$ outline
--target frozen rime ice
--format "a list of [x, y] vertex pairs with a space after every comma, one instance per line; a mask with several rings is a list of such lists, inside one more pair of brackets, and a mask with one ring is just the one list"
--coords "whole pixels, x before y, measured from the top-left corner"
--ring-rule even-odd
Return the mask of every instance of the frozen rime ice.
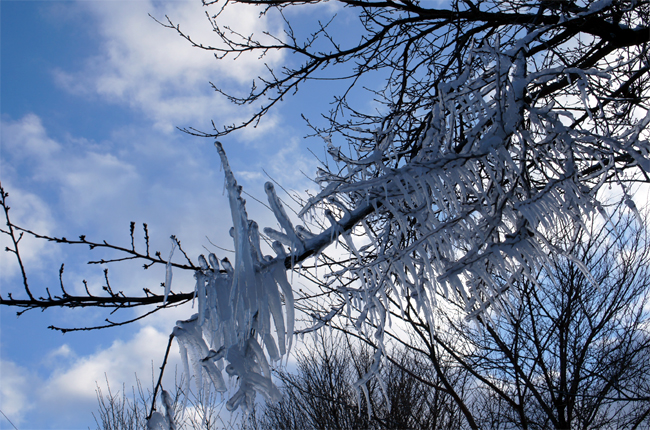
[[176, 430], [176, 426], [174, 420], [174, 413], [173, 402], [170, 395], [167, 391], [163, 390], [162, 395], [163, 403], [165, 407], [165, 416], [159, 412], [154, 412], [151, 417], [148, 421], [146, 430]]
[[[325, 315], [314, 315], [314, 326], [302, 333], [328, 324], [339, 312], [346, 312], [360, 333], [370, 329], [379, 348], [375, 364], [380, 360], [389, 306], [414, 307], [433, 330], [436, 295], [455, 296], [465, 307], [468, 318], [489, 317], [509, 304], [505, 293], [516, 278], [534, 278], [554, 255], [567, 254], [553, 244], [554, 234], [573, 236], [585, 218], [603, 209], [596, 196], [607, 178], [617, 177], [616, 157], [626, 153], [644, 172], [650, 172], [650, 148], [647, 131], [650, 120], [650, 111], [636, 122], [615, 132], [605, 127], [566, 126], [573, 117], [572, 110], [550, 99], [527, 100], [532, 90], [545, 83], [569, 78], [576, 89], [575, 104], [591, 115], [591, 82], [606, 86], [609, 75], [601, 71], [558, 67], [528, 72], [525, 54], [526, 44], [536, 36], [532, 33], [506, 52], [482, 42], [468, 56], [466, 69], [456, 80], [438, 85], [438, 96], [424, 122], [418, 141], [409, 147], [410, 159], [404, 155], [405, 141], [394, 141], [399, 132], [393, 119], [374, 132], [374, 139], [358, 140], [347, 154], [330, 142], [327, 150], [337, 166], [317, 171], [321, 192], [307, 202], [300, 215], [318, 211], [330, 220], [332, 237], [343, 234], [345, 248], [354, 256], [337, 272], [326, 274], [331, 288], [338, 288], [345, 303]], [[355, 246], [348, 231], [335, 231], [339, 224], [327, 209], [345, 207], [351, 213], [371, 213], [372, 230], [363, 222], [365, 245]], [[623, 187], [625, 205], [636, 209]], [[360, 379], [359, 391], [375, 370]]]
[[[186, 372], [192, 369], [199, 392], [209, 380], [218, 392], [226, 389], [221, 370], [239, 380], [239, 389], [226, 406], [251, 411], [258, 391], [271, 401], [281, 396], [271, 379], [270, 363], [278, 362], [289, 353], [294, 330], [294, 299], [286, 275], [285, 260], [293, 264], [297, 256], [316, 255], [343, 234], [341, 245], [353, 255], [341, 270], [325, 274], [328, 287], [339, 290], [343, 302], [323, 315], [313, 315], [315, 325], [300, 332], [314, 331], [345, 311], [359, 332], [372, 337], [378, 346], [370, 372], [358, 381], [359, 394], [365, 393], [365, 383], [377, 373], [384, 350], [384, 330], [394, 306], [415, 308], [433, 330], [437, 294], [456, 297], [464, 306], [469, 318], [486, 317], [508, 305], [507, 291], [514, 280], [526, 277], [534, 282], [537, 273], [557, 254], [567, 254], [553, 244], [553, 234], [574, 235], [584, 219], [597, 211], [608, 217], [596, 196], [608, 178], [617, 178], [617, 157], [626, 154], [642, 170], [650, 173], [650, 144], [647, 139], [650, 111], [636, 122], [614, 132], [605, 127], [568, 127], [574, 113], [553, 99], [542, 96], [531, 102], [526, 93], [549, 82], [572, 78], [579, 95], [576, 100], [590, 114], [590, 82], [598, 79], [603, 86], [609, 77], [601, 72], [558, 67], [528, 72], [524, 53], [531, 33], [507, 52], [486, 43], [476, 46], [467, 59], [466, 71], [452, 82], [439, 84], [437, 97], [423, 123], [423, 128], [408, 158], [400, 152], [395, 117], [373, 133], [374, 139], [360, 139], [348, 155], [328, 141], [328, 152], [337, 165], [333, 172], [320, 168], [316, 178], [322, 190], [301, 209], [299, 217], [318, 211], [332, 226], [317, 234], [299, 226], [295, 230], [270, 182], [265, 187], [270, 206], [283, 231], [263, 229], [272, 240], [276, 257], [262, 256], [258, 226], [247, 218], [244, 201], [220, 143], [216, 143], [224, 168], [233, 224], [231, 232], [236, 248], [234, 265], [211, 254], [196, 273], [198, 313], [188, 320], [179, 321], [175, 330]], [[366, 233], [362, 247], [355, 243], [351, 230], [360, 224]], [[637, 208], [624, 190], [626, 204], [633, 210]], [[480, 61], [481, 67], [472, 67], [473, 61]], [[171, 281], [171, 265], [167, 277]]]
[[[263, 256], [260, 244], [260, 236], [257, 224], [248, 219], [240, 188], [235, 179], [222, 146], [217, 141], [216, 145], [224, 169], [233, 225], [231, 232], [236, 249], [234, 265], [226, 259], [220, 260], [213, 254], [198, 257], [200, 269], [195, 272], [195, 295], [198, 302], [198, 312], [188, 319], [177, 322], [173, 332], [179, 346], [184, 371], [187, 376], [185, 390], [189, 392], [191, 375], [198, 394], [211, 387], [220, 393], [228, 390], [222, 371], [239, 383], [238, 389], [226, 405], [230, 411], [240, 407], [248, 414], [254, 407], [256, 394], [260, 392], [268, 401], [278, 401], [281, 395], [271, 378], [271, 363], [279, 363], [290, 351], [294, 325], [294, 302], [292, 289], [286, 277], [285, 258], [287, 254], [280, 243], [273, 244], [278, 257]], [[304, 248], [271, 185], [266, 185], [270, 205], [284, 230], [283, 235], [289, 239], [292, 249], [300, 251]], [[148, 423], [150, 429], [173, 428], [170, 419], [156, 412]], [[166, 275], [166, 296], [171, 284], [171, 264], [168, 264]], [[283, 311], [282, 298], [286, 301]]]
[[172, 278], [172, 259], [175, 248], [177, 243], [173, 235], [171, 238], [172, 244], [171, 250], [169, 256], [168, 261], [166, 265], [165, 288], [164, 293], [164, 303], [167, 303], [168, 296], [171, 290]]

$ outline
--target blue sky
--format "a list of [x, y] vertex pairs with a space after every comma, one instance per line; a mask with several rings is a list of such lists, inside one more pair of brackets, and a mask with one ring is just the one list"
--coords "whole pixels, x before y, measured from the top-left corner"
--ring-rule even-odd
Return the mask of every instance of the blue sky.
[[[9, 194], [13, 222], [44, 234], [75, 238], [82, 234], [93, 240], [129, 246], [129, 222], [148, 223], [152, 249], [168, 255], [171, 234], [178, 235], [191, 258], [210, 251], [223, 258], [229, 253], [213, 248], [209, 241], [227, 248], [232, 245], [228, 233], [231, 223], [217, 154], [211, 140], [187, 136], [175, 128], [191, 126], [209, 131], [211, 119], [218, 124], [237, 122], [251, 112], [245, 108], [235, 108], [212, 91], [209, 81], [243, 94], [265, 65], [255, 56], [217, 62], [210, 53], [192, 48], [172, 31], [155, 23], [147, 14], [163, 19], [166, 14], [196, 39], [216, 43], [199, 0], [159, 1], [144, 0], [30, 1], [0, 1], [0, 180]], [[114, 392], [133, 385], [137, 373], [146, 388], [151, 385], [152, 367], [159, 367], [169, 334], [176, 320], [188, 318], [194, 311], [185, 305], [127, 326], [99, 331], [63, 334], [47, 329], [48, 325], [79, 327], [103, 324], [109, 313], [98, 309], [30, 311], [16, 319], [15, 309], [0, 308], [0, 410], [20, 429], [75, 429], [96, 428], [92, 413], [97, 407], [95, 391], [97, 384], [105, 391], [107, 378]], [[322, 155], [323, 141], [303, 138], [309, 131], [299, 116], [303, 113], [313, 120], [328, 110], [341, 82], [302, 85], [299, 95], [287, 98], [255, 128], [222, 139], [237, 178], [246, 191], [264, 200], [263, 185], [267, 173], [286, 187], [301, 192], [315, 187], [302, 173], [313, 174], [317, 165], [308, 148]], [[21, 249], [34, 294], [58, 291], [58, 268], [65, 262], [64, 282], [69, 293], [83, 294], [83, 279], [98, 294], [104, 284], [102, 267], [85, 265], [88, 260], [112, 256], [82, 248], [64, 247], [24, 238]], [[111, 265], [109, 271], [112, 288], [137, 295], [144, 288], [156, 289], [164, 279], [163, 266], [143, 271], [140, 263]], [[223, 18], [245, 34], [282, 29], [277, 15], [259, 19], [259, 10], [246, 7], [228, 9]], [[11, 255], [0, 251], [0, 294], [24, 295], [17, 266]], [[299, 8], [296, 31], [306, 34], [314, 20], [330, 15], [334, 6]], [[261, 205], [248, 198], [248, 213], [262, 226], [274, 225], [271, 214]], [[354, 41], [353, 17], [338, 9], [339, 33]], [[174, 273], [174, 290], [191, 291], [194, 285], [191, 274]], [[296, 61], [296, 57], [270, 53], [266, 61], [275, 66]], [[114, 320], [131, 319], [143, 309], [112, 314]], [[372, 108], [371, 97], [360, 97], [357, 107]], [[173, 347], [170, 368], [179, 363], [177, 348]], [[14, 428], [0, 415], [0, 430]], [[300, 279], [296, 275], [293, 288], [300, 288]], [[0, 250], [8, 243], [0, 236]]]
[[[129, 245], [129, 222], [149, 223], [153, 251], [170, 252], [169, 235], [177, 235], [192, 258], [208, 249], [222, 257], [228, 254], [213, 248], [208, 240], [228, 248], [230, 221], [217, 154], [211, 140], [187, 136], [174, 127], [191, 126], [209, 131], [211, 122], [230, 123], [246, 116], [246, 108], [236, 109], [210, 90], [209, 81], [243, 92], [264, 66], [255, 56], [217, 62], [211, 54], [190, 47], [173, 32], [155, 23], [147, 14], [163, 19], [167, 14], [198, 39], [214, 41], [200, 1], [0, 1], [1, 26], [1, 100], [0, 180], [9, 194], [13, 222], [45, 234], [75, 238], [84, 233], [89, 239]], [[0, 410], [20, 429], [70, 429], [94, 427], [96, 381], [104, 389], [107, 377], [114, 390], [134, 384], [136, 372], [145, 387], [150, 385], [152, 366], [159, 367], [168, 335], [177, 319], [189, 318], [193, 310], [185, 306], [122, 328], [62, 335], [47, 326], [75, 327], [101, 324], [108, 314], [97, 309], [30, 311], [16, 319], [15, 309], [0, 308]], [[312, 118], [328, 109], [333, 87], [312, 85], [287, 100], [257, 127], [223, 139], [235, 173], [247, 192], [262, 197], [265, 178], [264, 170], [281, 183], [300, 192], [315, 186], [300, 172], [313, 173], [317, 164], [306, 147], [322, 152], [322, 141], [302, 138], [309, 132], [298, 115], [303, 111]], [[62, 247], [25, 238], [21, 247], [33, 293], [40, 295], [58, 290], [58, 267], [65, 262], [64, 281], [69, 292], [82, 293], [84, 278], [95, 292], [104, 285], [102, 267], [85, 265], [86, 261], [103, 257], [84, 248]], [[138, 263], [109, 266], [112, 288], [135, 294], [145, 287], [156, 289], [164, 279], [164, 267], [143, 271]], [[259, 20], [257, 9], [233, 9], [225, 15], [246, 32], [279, 29], [281, 24], [274, 16]], [[9, 253], [0, 254], [0, 292], [23, 294], [17, 266]], [[273, 222], [265, 208], [249, 199], [248, 213], [263, 226]], [[191, 274], [175, 274], [174, 288], [189, 292], [193, 287]], [[274, 52], [267, 59], [272, 65], [292, 60]], [[116, 319], [133, 318], [134, 310], [111, 316]], [[0, 416], [0, 429], [14, 428]], [[309, 16], [313, 18], [326, 9], [314, 9]], [[179, 362], [175, 346], [171, 365]]]

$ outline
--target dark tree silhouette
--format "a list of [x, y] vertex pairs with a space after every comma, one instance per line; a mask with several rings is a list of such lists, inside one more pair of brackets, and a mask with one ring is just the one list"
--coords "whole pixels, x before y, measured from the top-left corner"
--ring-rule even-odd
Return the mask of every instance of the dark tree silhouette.
[[[458, 429], [462, 420], [458, 407], [436, 380], [435, 374], [429, 366], [407, 351], [395, 352], [395, 362], [387, 362], [380, 370], [381, 377], [367, 385], [367, 395], [360, 393], [355, 386], [356, 382], [368, 372], [373, 363], [373, 350], [341, 334], [328, 334], [324, 331], [318, 334], [316, 340], [298, 353], [295, 372], [279, 372], [278, 377], [282, 385], [283, 399], [277, 403], [267, 403], [265, 407], [257, 410], [248, 424], [255, 430], [344, 429]], [[463, 381], [456, 375], [455, 383], [460, 391]]]
[[[646, 428], [650, 423], [650, 317], [647, 307], [650, 296], [650, 247], [647, 229], [626, 216], [609, 226], [591, 222], [571, 245], [571, 254], [542, 269], [534, 281], [513, 282], [505, 294], [510, 305], [499, 312], [487, 312], [472, 321], [467, 320], [463, 302], [440, 298], [434, 328], [410, 305], [403, 315], [395, 302], [391, 316], [408, 324], [408, 329], [397, 328], [386, 333], [386, 337], [428, 363], [428, 369], [442, 382], [465, 416], [462, 428], [591, 429], [629, 429]], [[450, 368], [460, 368], [467, 382], [460, 391], [454, 381], [445, 381]], [[377, 347], [373, 338], [360, 336], [363, 341]], [[338, 325], [339, 330], [353, 334], [349, 327]], [[568, 241], [565, 236], [557, 241]]]
[[[449, 320], [452, 336], [466, 340], [474, 352], [459, 355], [460, 362], [472, 372], [480, 374], [485, 381], [479, 388], [485, 392], [476, 413], [480, 420], [498, 423], [502, 428], [559, 429], [624, 429], [646, 428], [650, 423], [650, 315], [648, 306], [650, 298], [650, 246], [647, 229], [636, 227], [628, 217], [616, 223], [617, 232], [606, 226], [591, 224], [572, 246], [572, 258], [562, 259], [540, 274], [536, 284], [525, 282], [516, 285], [513, 292], [512, 306], [501, 315], [491, 315], [476, 327]], [[454, 345], [448, 341], [438, 345], [450, 350]], [[586, 265], [588, 277], [580, 264]]]

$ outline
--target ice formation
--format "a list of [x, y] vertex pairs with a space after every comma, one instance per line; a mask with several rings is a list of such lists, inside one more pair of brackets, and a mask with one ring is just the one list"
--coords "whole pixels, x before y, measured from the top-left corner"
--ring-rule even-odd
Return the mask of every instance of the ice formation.
[[147, 426], [146, 430], [176, 430], [176, 427], [174, 419], [174, 413], [173, 402], [171, 396], [167, 391], [163, 390], [162, 393], [162, 398], [165, 409], [165, 416], [159, 412], [153, 412], [151, 416], [147, 422]]
[[[200, 270], [195, 271], [196, 286], [195, 293], [199, 311], [187, 320], [178, 321], [173, 333], [179, 345], [184, 371], [187, 376], [185, 391], [189, 392], [190, 374], [199, 393], [211, 386], [217, 391], [226, 392], [228, 388], [222, 371], [237, 381], [238, 389], [225, 406], [231, 411], [240, 407], [248, 414], [254, 406], [256, 393], [262, 394], [267, 400], [278, 401], [281, 395], [271, 378], [271, 364], [280, 362], [290, 351], [294, 327], [294, 301], [291, 287], [286, 277], [285, 259], [287, 254], [281, 242], [272, 244], [277, 257], [263, 256], [260, 244], [260, 234], [256, 223], [248, 219], [244, 201], [221, 144], [217, 142], [216, 146], [224, 169], [233, 225], [231, 232], [236, 249], [234, 265], [227, 259], [220, 260], [213, 254], [199, 257]], [[277, 234], [287, 238], [286, 243], [292, 249], [301, 249], [302, 243], [293, 228], [271, 184], [266, 185], [270, 205], [284, 231]], [[153, 416], [150, 425], [159, 425], [166, 418], [159, 414]], [[166, 278], [171, 281], [171, 265], [167, 270]]]
[[[605, 115], [590, 92], [593, 85], [606, 85], [611, 76], [602, 71], [563, 67], [534, 69], [526, 55], [527, 43], [538, 36], [533, 31], [506, 50], [485, 43], [477, 44], [467, 59], [465, 71], [455, 81], [439, 84], [437, 97], [416, 137], [403, 131], [399, 113], [389, 115], [373, 138], [358, 139], [347, 154], [330, 143], [327, 150], [337, 166], [320, 170], [317, 179], [323, 190], [303, 207], [301, 215], [343, 207], [339, 214], [368, 214], [358, 220], [365, 231], [364, 246], [350, 244], [350, 235], [343, 235], [351, 257], [341, 271], [328, 274], [331, 288], [338, 288], [344, 302], [324, 316], [315, 316], [314, 330], [346, 311], [360, 331], [368, 329], [381, 352], [389, 310], [405, 313], [407, 305], [417, 312], [434, 331], [433, 313], [438, 295], [453, 296], [465, 306], [468, 317], [487, 319], [517, 297], [508, 289], [515, 278], [527, 277], [534, 282], [537, 274], [553, 255], [566, 254], [553, 243], [556, 235], [573, 236], [585, 218], [603, 210], [597, 195], [605, 183], [619, 183], [627, 206], [634, 206], [624, 185], [626, 180], [618, 160], [633, 159], [634, 163], [626, 165], [650, 172], [650, 146], [647, 128], [650, 123], [650, 112], [641, 111], [636, 122], [610, 128], [606, 119], [595, 124], [590, 116], [581, 123], [573, 118], [576, 111], [591, 115]], [[546, 85], [568, 80], [574, 96], [545, 95]]]
[[[505, 52], [486, 43], [476, 46], [467, 60], [466, 70], [455, 81], [439, 84], [437, 99], [425, 118], [415, 143], [404, 154], [404, 142], [399, 140], [399, 115], [392, 115], [374, 134], [374, 139], [360, 139], [349, 155], [329, 142], [327, 151], [338, 166], [337, 170], [320, 169], [317, 178], [322, 191], [308, 201], [299, 215], [311, 213], [326, 219], [331, 227], [315, 235], [300, 225], [294, 228], [270, 183], [265, 188], [270, 205], [283, 231], [266, 228], [263, 233], [274, 240], [275, 257], [262, 255], [258, 226], [247, 218], [244, 202], [221, 145], [216, 143], [224, 168], [232, 216], [236, 255], [234, 265], [211, 254], [196, 273], [198, 313], [188, 320], [178, 322], [174, 332], [180, 344], [185, 370], [192, 368], [198, 391], [209, 380], [219, 392], [226, 389], [221, 370], [239, 379], [239, 390], [227, 403], [228, 408], [252, 409], [256, 391], [273, 401], [281, 396], [271, 379], [269, 362], [278, 362], [289, 353], [294, 328], [293, 297], [285, 270], [307, 254], [315, 255], [337, 239], [353, 256], [340, 271], [326, 274], [330, 288], [337, 289], [343, 302], [323, 315], [314, 315], [313, 331], [327, 324], [339, 314], [346, 313], [360, 332], [371, 332], [378, 349], [370, 373], [359, 380], [360, 390], [378, 368], [382, 356], [384, 331], [394, 305], [403, 313], [408, 305], [418, 312], [434, 330], [433, 312], [438, 294], [457, 297], [464, 304], [469, 318], [486, 318], [508, 304], [507, 290], [515, 278], [527, 277], [533, 280], [552, 255], [564, 253], [553, 244], [554, 234], [573, 235], [584, 218], [594, 212], [604, 212], [596, 196], [606, 181], [620, 183], [628, 206], [634, 207], [616, 168], [622, 153], [641, 169], [650, 172], [650, 147], [647, 134], [650, 112], [626, 127], [570, 126], [576, 106], [594, 116], [600, 113], [589, 104], [591, 81], [607, 81], [608, 75], [600, 71], [557, 67], [529, 71], [525, 45], [537, 36], [532, 32]], [[570, 79], [576, 90], [573, 105], [559, 106], [557, 100], [543, 95], [546, 83]], [[354, 228], [365, 230], [364, 244], [354, 244]], [[357, 279], [356, 284], [340, 281], [343, 277]]]

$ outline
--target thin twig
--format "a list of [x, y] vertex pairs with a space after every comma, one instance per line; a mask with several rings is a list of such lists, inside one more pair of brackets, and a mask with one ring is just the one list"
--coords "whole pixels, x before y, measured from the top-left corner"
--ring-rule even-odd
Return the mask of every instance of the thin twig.
[[157, 384], [156, 384], [152, 398], [152, 402], [151, 411], [147, 417], [147, 421], [151, 418], [153, 414], [156, 409], [155, 404], [156, 399], [158, 390], [162, 385], [162, 379], [170, 350], [172, 342], [175, 337], [173, 333], [169, 335], [169, 339], [164, 358], [162, 365], [160, 368], [160, 372]]

